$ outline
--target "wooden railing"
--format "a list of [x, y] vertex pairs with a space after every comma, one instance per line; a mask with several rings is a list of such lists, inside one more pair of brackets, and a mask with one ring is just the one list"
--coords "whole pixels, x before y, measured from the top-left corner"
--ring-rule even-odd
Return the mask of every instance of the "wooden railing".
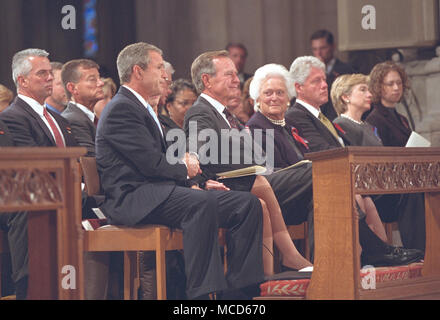
[[[355, 147], [343, 148], [307, 154], [307, 158], [313, 161], [314, 222], [315, 250], [314, 271], [307, 292], [307, 299], [395, 299], [440, 297], [440, 148]], [[378, 284], [375, 290], [363, 290], [360, 281], [360, 264], [358, 244], [358, 217], [354, 209], [355, 194], [389, 194], [391, 193], [425, 193], [426, 242], [425, 261], [420, 278]]]
[[84, 299], [83, 295], [79, 289], [79, 285], [83, 283], [83, 252], [82, 231], [80, 223], [76, 217], [81, 215], [80, 175], [78, 169], [77, 159], [86, 153], [86, 148], [37, 148], [5, 147], [0, 149], [0, 212], [28, 211], [29, 273], [28, 299]]

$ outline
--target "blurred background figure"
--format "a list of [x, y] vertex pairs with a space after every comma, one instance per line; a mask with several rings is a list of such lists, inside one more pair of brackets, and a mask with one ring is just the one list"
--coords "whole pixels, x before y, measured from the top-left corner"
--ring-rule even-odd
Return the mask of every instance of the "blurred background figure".
[[251, 77], [252, 77], [252, 74], [245, 73], [244, 70], [246, 61], [248, 54], [248, 52], [245, 46], [241, 43], [229, 43], [226, 47], [225, 49], [229, 52], [229, 56], [234, 63], [238, 73], [238, 75], [240, 82], [241, 88], [244, 85], [245, 81]]
[[193, 84], [189, 81], [185, 79], [178, 79], [172, 83], [167, 101], [164, 110], [167, 115], [160, 115], [159, 118], [166, 131], [172, 128], [183, 128], [184, 117], [187, 111], [193, 104], [197, 98], [197, 92]]
[[61, 72], [63, 64], [59, 62], [51, 62], [52, 70], [54, 77], [52, 94], [45, 100], [45, 104], [47, 108], [59, 114], [60, 114], [64, 111], [66, 107], [68, 102], [64, 86], [62, 80], [61, 76]]
[[171, 92], [171, 88], [170, 88], [173, 82], [173, 75], [175, 71], [170, 62], [164, 61], [164, 65], [165, 71], [167, 75], [165, 83], [163, 85], [162, 90], [163, 90], [158, 103], [158, 113], [160, 114], [167, 115], [167, 112], [163, 109], [165, 109], [165, 104], [167, 103], [167, 99]]
[[100, 100], [95, 104], [94, 109], [95, 116], [99, 119], [102, 112], [104, 108], [116, 93], [116, 85], [112, 79], [113, 78], [101, 78], [104, 83], [104, 85], [102, 89], [104, 93], [104, 98]]
[[9, 106], [9, 105], [12, 101], [14, 97], [13, 92], [9, 89], [3, 85], [0, 84], [0, 112], [1, 112]]
[[352, 67], [338, 59], [334, 54], [335, 48], [336, 48], [333, 34], [329, 31], [324, 29], [314, 32], [310, 38], [311, 49], [313, 55], [325, 64], [325, 70], [329, 94], [329, 101], [320, 107], [321, 112], [332, 122], [337, 116], [330, 98], [330, 92], [332, 84], [339, 75], [355, 73]]

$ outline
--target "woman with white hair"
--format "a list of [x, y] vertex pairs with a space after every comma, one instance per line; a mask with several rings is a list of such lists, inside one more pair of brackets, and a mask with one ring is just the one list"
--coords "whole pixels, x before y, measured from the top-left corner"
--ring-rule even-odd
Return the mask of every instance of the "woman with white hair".
[[[247, 124], [252, 133], [258, 129], [263, 131], [263, 135], [272, 133], [274, 137], [274, 160], [276, 168], [284, 168], [303, 160], [303, 154], [309, 151], [308, 141], [300, 136], [295, 128], [286, 123], [284, 116], [294, 92], [292, 81], [288, 71], [282, 65], [268, 64], [258, 69], [250, 86], [250, 97], [254, 99], [256, 112]], [[299, 201], [289, 202], [296, 199], [286, 198], [284, 195], [290, 192], [295, 193], [300, 185], [312, 189], [312, 181], [311, 162], [282, 172], [286, 180], [284, 184], [284, 194], [280, 193], [279, 188], [273, 187], [281, 207], [287, 207], [291, 210], [283, 213], [287, 225], [292, 215], [296, 215], [298, 210], [302, 211], [304, 203]], [[382, 241], [386, 241], [386, 235], [384, 229], [379, 227], [377, 223], [373, 224], [368, 222], [381, 222], [371, 198], [364, 199], [358, 194], [356, 198], [358, 204], [367, 217], [367, 222], [372, 230]], [[267, 178], [272, 185], [273, 179]], [[302, 176], [298, 180], [299, 172]], [[311, 197], [311, 194], [304, 193]], [[263, 137], [262, 141], [267, 141]], [[306, 200], [303, 196], [302, 201]]]

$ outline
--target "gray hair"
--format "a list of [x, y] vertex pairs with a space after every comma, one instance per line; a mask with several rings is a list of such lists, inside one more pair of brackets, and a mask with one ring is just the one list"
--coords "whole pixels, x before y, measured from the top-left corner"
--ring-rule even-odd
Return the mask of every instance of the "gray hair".
[[166, 73], [169, 74], [173, 75], [175, 73], [175, 69], [173, 68], [172, 64], [167, 61], [164, 61], [164, 68]]
[[151, 44], [143, 42], [139, 42], [127, 46], [120, 52], [117, 58], [117, 64], [118, 74], [120, 79], [120, 83], [123, 84], [129, 82], [131, 78], [134, 66], [137, 65], [144, 70], [146, 69], [150, 61], [149, 51], [155, 51], [161, 55], [162, 55], [162, 50]]
[[304, 83], [310, 74], [311, 68], [314, 67], [323, 70], [325, 73], [325, 64], [317, 58], [313, 56], [303, 56], [295, 59], [290, 67], [290, 73], [294, 86], [295, 83], [304, 84]]
[[191, 68], [191, 75], [193, 83], [196, 89], [199, 93], [203, 92], [205, 88], [202, 79], [202, 74], [207, 74], [211, 76], [216, 76], [216, 69], [213, 62], [214, 58], [225, 57], [229, 57], [229, 53], [225, 50], [220, 51], [212, 51], [206, 52], [198, 56], [193, 62]]
[[18, 52], [13, 56], [12, 63], [12, 78], [17, 88], [18, 88], [18, 80], [17, 82], [19, 76], [27, 76], [32, 69], [32, 65], [28, 58], [31, 57], [48, 57], [49, 53], [42, 49], [38, 49], [32, 48], [30, 49], [26, 49]]
[[249, 92], [250, 96], [255, 102], [254, 107], [258, 112], [259, 108], [256, 101], [259, 96], [262, 83], [269, 78], [278, 77], [285, 81], [284, 82], [286, 87], [289, 100], [295, 95], [295, 91], [291, 77], [287, 69], [283, 66], [279, 64], [267, 64], [257, 69], [252, 80], [250, 84]]

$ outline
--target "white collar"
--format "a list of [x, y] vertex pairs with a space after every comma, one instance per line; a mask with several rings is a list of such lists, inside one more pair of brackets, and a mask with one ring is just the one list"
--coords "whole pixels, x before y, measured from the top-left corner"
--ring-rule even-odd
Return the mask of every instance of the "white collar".
[[79, 103], [72, 101], [69, 102], [71, 103], [78, 107], [81, 111], [85, 113], [88, 118], [89, 118], [91, 122], [95, 122], [94, 121], [95, 116], [93, 112], [83, 105]]
[[319, 108], [318, 109], [307, 103], [300, 99], [296, 99], [296, 102], [300, 103], [302, 105], [317, 118], [319, 117], [319, 113], [321, 112]]
[[137, 92], [133, 89], [125, 85], [122, 86], [127, 89], [132, 93], [133, 93], [138, 100], [142, 103], [144, 107], [148, 109], [148, 105], [149, 106], [152, 108], [150, 104]]
[[43, 112], [45, 107], [38, 102], [34, 99], [24, 95], [20, 94], [18, 94], [19, 99], [20, 98], [28, 104], [40, 117], [43, 117]]
[[221, 115], [225, 114], [223, 112], [225, 108], [225, 106], [215, 99], [208, 95], [202, 92], [200, 96], [207, 100]]

